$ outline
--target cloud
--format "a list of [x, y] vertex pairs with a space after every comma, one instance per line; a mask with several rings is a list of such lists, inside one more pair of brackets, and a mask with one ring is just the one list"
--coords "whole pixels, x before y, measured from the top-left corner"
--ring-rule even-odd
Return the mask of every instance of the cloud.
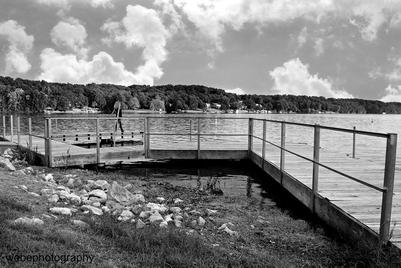
[[129, 5], [126, 10], [127, 10], [126, 16], [119, 22], [109, 21], [102, 26], [102, 30], [106, 31], [109, 35], [109, 38], [104, 39], [105, 42], [110, 44], [114, 42], [123, 44], [128, 48], [138, 47], [143, 49], [142, 57], [145, 62], [142, 66], [138, 67], [137, 73], [145, 80], [149, 81], [149, 84], [153, 84], [154, 79], [158, 79], [164, 74], [161, 68], [161, 64], [167, 59], [167, 51], [166, 49], [167, 39], [172, 35], [163, 24], [158, 14], [155, 10], [146, 8], [138, 5], [135, 6]]
[[42, 51], [40, 56], [41, 60], [41, 67], [42, 72], [37, 79], [55, 82], [75, 83], [84, 84], [96, 82], [97, 83], [109, 83], [122, 85], [143, 84], [147, 84], [148, 81], [129, 71], [125, 67], [123, 63], [114, 61], [114, 60], [110, 55], [103, 51], [93, 56], [92, 60], [78, 59], [76, 55], [70, 54], [62, 54], [51, 48], [47, 48]]
[[67, 20], [61, 21], [55, 26], [50, 33], [52, 42], [58, 46], [67, 48], [81, 57], [86, 57], [88, 50], [85, 46], [86, 42], [87, 34], [85, 27], [75, 18], [68, 18]]
[[226, 89], [224, 90], [228, 93], [231, 93], [239, 95], [243, 95], [247, 94], [243, 89], [239, 88], [236, 88], [232, 89]]
[[319, 56], [323, 54], [325, 49], [324, 46], [324, 40], [321, 38], [316, 38], [314, 41], [314, 47], [316, 55], [317, 56]]
[[31, 69], [31, 65], [28, 60], [26, 54], [30, 52], [33, 46], [34, 38], [32, 35], [28, 35], [25, 30], [25, 27], [20, 25], [14, 20], [8, 20], [0, 24], [0, 38], [6, 38], [9, 43], [8, 50], [5, 59], [5, 73], [10, 74], [14, 72], [19, 73], [26, 73]]
[[381, 101], [386, 102], [401, 102], [401, 85], [400, 85], [397, 87], [392, 87], [391, 85], [387, 85], [389, 86], [385, 89], [386, 95], [380, 99]]
[[304, 27], [299, 34], [297, 38], [298, 48], [302, 47], [307, 41], [308, 34], [307, 31], [307, 27]]
[[333, 87], [331, 82], [327, 79], [321, 78], [316, 74], [312, 75], [309, 73], [308, 66], [302, 63], [299, 58], [286, 61], [283, 66], [277, 67], [273, 70], [269, 72], [270, 75], [274, 81], [273, 91], [279, 94], [300, 95], [329, 97], [340, 98], [352, 98], [353, 96], [345, 91], [341, 90], [335, 90]]
[[110, 8], [114, 7], [113, 2], [112, 0], [35, 0], [37, 3], [49, 6], [53, 6], [65, 10], [70, 9], [73, 4], [78, 4], [76, 3], [83, 4], [90, 4], [92, 7], [97, 8], [97, 7]]

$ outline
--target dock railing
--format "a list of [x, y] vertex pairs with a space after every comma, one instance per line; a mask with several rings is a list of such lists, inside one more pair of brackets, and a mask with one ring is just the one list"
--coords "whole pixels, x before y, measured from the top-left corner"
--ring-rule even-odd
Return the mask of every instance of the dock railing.
[[[202, 138], [213, 136], [220, 137], [247, 137], [248, 157], [255, 153], [254, 142], [258, 139], [262, 144], [261, 158], [267, 162], [266, 145], [272, 146], [280, 150], [279, 163], [279, 169], [283, 175], [286, 171], [286, 153], [312, 163], [312, 183], [311, 188], [313, 196], [313, 211], [315, 207], [315, 199], [319, 194], [319, 176], [321, 167], [348, 179], [372, 189], [382, 194], [379, 236], [381, 242], [386, 243], [390, 237], [390, 226], [393, 196], [397, 141], [397, 134], [391, 133], [381, 133], [358, 130], [355, 128], [349, 129], [301, 123], [255, 118], [203, 116], [165, 116], [144, 115], [118, 118], [124, 120], [142, 120], [141, 128], [138, 132], [130, 131], [122, 135], [142, 135], [145, 158], [149, 158], [152, 148], [151, 137], [165, 137], [168, 141], [171, 136], [188, 136], [192, 145], [192, 136], [196, 136], [196, 144], [197, 158], [200, 159], [202, 148]], [[321, 130], [352, 134], [352, 144], [351, 155], [355, 159], [356, 143], [356, 135], [375, 137], [386, 140], [383, 186], [379, 187], [325, 164], [320, 161], [321, 141]], [[32, 122], [30, 117], [28, 121], [28, 149], [32, 150], [32, 137], [44, 139], [45, 157], [45, 164], [51, 167], [53, 162], [53, 154], [52, 143], [57, 139], [64, 143], [67, 138], [77, 139], [79, 138], [96, 139], [96, 163], [100, 163], [100, 141], [107, 135], [115, 140], [116, 134], [115, 130], [106, 132], [100, 130], [100, 121], [115, 121], [117, 117], [56, 117], [46, 116], [45, 122], [44, 136], [32, 134]], [[287, 148], [286, 135], [287, 126], [305, 127], [313, 130], [313, 157], [308, 157]], [[203, 130], [202, 121], [209, 120], [247, 120], [247, 133], [236, 133], [218, 132], [210, 133]], [[90, 121], [94, 122], [92, 131], [84, 133], [53, 133], [52, 126], [55, 121], [56, 125], [58, 120], [81, 120], [86, 122]], [[174, 128], [167, 132], [154, 131], [150, 128], [154, 120], [175, 119], [188, 120], [189, 132], [174, 132]], [[11, 114], [9, 122], [10, 127], [8, 132], [6, 125], [6, 117], [2, 116], [2, 137], [14, 142], [14, 119]], [[268, 131], [267, 123], [277, 124], [280, 130], [279, 141], [275, 143], [267, 138]], [[20, 139], [21, 132], [20, 117], [16, 117], [17, 143], [22, 146]], [[258, 121], [262, 122], [261, 136], [257, 136], [254, 124]], [[192, 129], [195, 125], [196, 131]]]

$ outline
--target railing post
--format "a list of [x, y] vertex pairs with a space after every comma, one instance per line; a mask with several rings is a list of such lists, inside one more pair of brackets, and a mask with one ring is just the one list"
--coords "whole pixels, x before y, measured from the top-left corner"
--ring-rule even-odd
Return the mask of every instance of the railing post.
[[192, 120], [190, 120], [190, 141], [192, 141]]
[[386, 155], [385, 162], [384, 181], [383, 186], [384, 190], [382, 198], [381, 218], [380, 223], [380, 240], [382, 244], [387, 243], [390, 238], [389, 236], [390, 232], [391, 213], [392, 209], [392, 204], [394, 184], [394, 179], [396, 158], [397, 138], [397, 134], [392, 133], [387, 136]]
[[14, 133], [13, 127], [14, 129], [13, 122], [13, 115], [10, 115], [10, 137], [11, 135], [10, 141], [13, 142], [13, 138], [14, 134], [13, 131]]
[[52, 143], [51, 138], [52, 132], [51, 127], [52, 129], [51, 122], [51, 118], [46, 118], [47, 123], [45, 124], [47, 125], [46, 132], [47, 150], [47, 165], [48, 167], [52, 167]]
[[251, 155], [253, 148], [253, 133], [254, 123], [253, 118], [249, 118], [248, 133], [248, 157], [251, 157]]
[[100, 162], [100, 148], [99, 131], [99, 118], [96, 118], [96, 160], [97, 166]]
[[[281, 141], [280, 158], [280, 171], [283, 172], [285, 167], [285, 150], [284, 152], [285, 146], [286, 128], [286, 126], [285, 122], [281, 122]], [[281, 182], [282, 184], [282, 180], [283, 176], [281, 176]]]
[[28, 147], [31, 152], [32, 150], [32, 121], [30, 116], [28, 119]]
[[45, 140], [44, 138], [45, 151], [44, 164], [45, 166], [49, 166], [48, 157], [49, 153], [48, 132], [48, 121], [46, 117], [45, 122], [44, 130], [44, 134]]
[[3, 121], [2, 119], [3, 123], [3, 138], [6, 138], [6, 118], [4, 114], [3, 116]]
[[17, 144], [20, 145], [20, 116], [17, 116]]
[[200, 134], [201, 129], [200, 124], [200, 118], [197, 118], [197, 159], [200, 159], [201, 153], [200, 140], [201, 132]]
[[266, 122], [267, 121], [263, 120], [263, 133], [262, 150], [262, 167], [264, 167], [265, 159], [266, 143], [267, 134], [266, 131]]
[[352, 154], [352, 158], [355, 158], [356, 142], [356, 134], [355, 132], [356, 128], [354, 125], [353, 130], [353, 141]]
[[319, 169], [319, 165], [318, 165], [320, 157], [320, 129], [319, 125], [315, 125], [314, 128], [314, 137], [313, 158], [313, 164], [312, 185], [312, 191], [313, 195], [312, 206], [312, 211], [315, 212], [315, 203], [316, 197], [318, 193], [318, 189]]

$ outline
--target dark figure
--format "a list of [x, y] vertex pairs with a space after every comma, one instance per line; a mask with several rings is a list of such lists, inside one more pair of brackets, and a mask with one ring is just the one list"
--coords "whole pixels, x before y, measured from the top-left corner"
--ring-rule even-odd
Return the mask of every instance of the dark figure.
[[117, 100], [114, 105], [114, 108], [112, 113], [116, 113], [117, 120], [115, 126], [115, 131], [117, 131], [117, 125], [119, 125], [119, 127], [122, 133], [124, 132], [122, 125], [121, 119], [119, 118], [122, 118], [122, 111], [121, 102], [118, 100]]

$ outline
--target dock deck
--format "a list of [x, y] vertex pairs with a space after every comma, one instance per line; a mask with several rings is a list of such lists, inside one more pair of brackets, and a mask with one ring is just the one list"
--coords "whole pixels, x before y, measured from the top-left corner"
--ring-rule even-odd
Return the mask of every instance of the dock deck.
[[[263, 125], [259, 125], [259, 130], [253, 129], [257, 126], [253, 119], [249, 119], [249, 133], [235, 134], [202, 133], [200, 129], [192, 135], [194, 139], [171, 139], [172, 135], [188, 135], [180, 133], [160, 133], [152, 132], [145, 120], [141, 145], [137, 139], [135, 145], [100, 148], [99, 135], [83, 135], [99, 145], [95, 148], [84, 148], [80, 143], [60, 139], [61, 135], [51, 135], [47, 127], [47, 134], [42, 137], [31, 135], [18, 135], [19, 145], [37, 154], [44, 162], [53, 167], [70, 166], [116, 162], [157, 160], [168, 159], [249, 159], [266, 172], [305, 205], [330, 225], [344, 233], [348, 233], [356, 239], [359, 237], [384, 242], [390, 240], [392, 244], [401, 249], [401, 180], [394, 180], [394, 171], [401, 168], [395, 167], [395, 152], [394, 135], [390, 134], [344, 131], [356, 135], [372, 135], [385, 139], [384, 143], [377, 142], [370, 150], [358, 150], [357, 156], [320, 144], [320, 133], [313, 135], [313, 144], [288, 141], [285, 140], [286, 134], [282, 127], [278, 132], [279, 139], [266, 139], [266, 123], [270, 120], [262, 120]], [[324, 127], [301, 124], [302, 127], [320, 128]], [[115, 139], [116, 144], [123, 143], [124, 137]], [[288, 122], [273, 122], [282, 125], [292, 124]], [[212, 140], [211, 136], [221, 138]], [[332, 131], [343, 131], [338, 128]], [[4, 139], [11, 140], [9, 135]], [[125, 139], [133, 141], [131, 137]], [[166, 138], [160, 138], [164, 134]]]

